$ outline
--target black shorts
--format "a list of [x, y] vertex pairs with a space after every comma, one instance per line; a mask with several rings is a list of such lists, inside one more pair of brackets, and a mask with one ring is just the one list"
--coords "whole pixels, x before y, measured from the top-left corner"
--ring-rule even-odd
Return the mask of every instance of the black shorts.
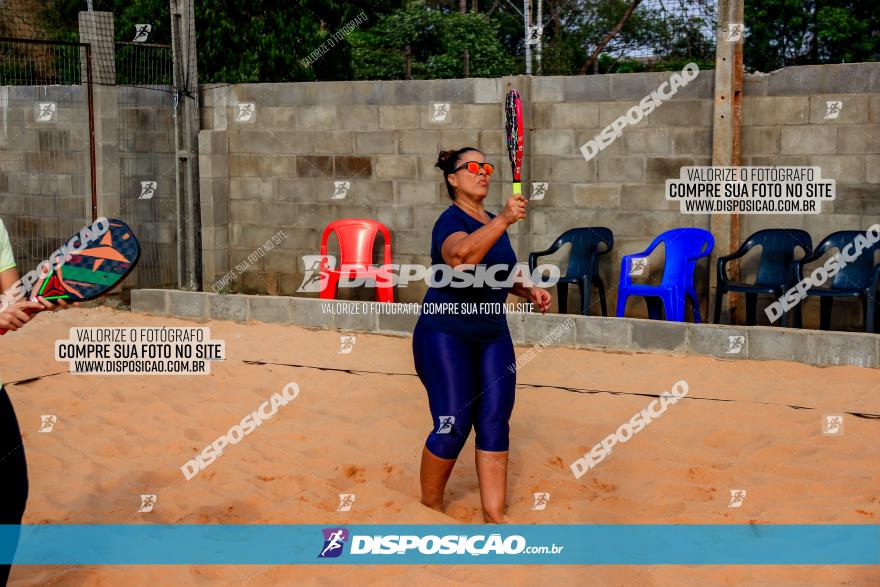
[[[11, 402], [4, 388], [0, 385], [0, 481], [0, 524], [9, 524], [16, 525], [21, 524], [28, 495], [28, 481], [25, 454], [18, 422]], [[5, 586], [11, 568], [10, 565], [0, 565], [0, 586]]]

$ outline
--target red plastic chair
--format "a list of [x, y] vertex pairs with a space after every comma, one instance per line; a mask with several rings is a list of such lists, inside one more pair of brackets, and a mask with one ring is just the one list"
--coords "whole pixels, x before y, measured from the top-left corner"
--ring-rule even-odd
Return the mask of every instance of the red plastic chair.
[[[368, 219], [342, 219], [329, 223], [323, 233], [320, 246], [322, 280], [326, 275], [326, 284], [320, 291], [320, 299], [336, 299], [337, 285], [344, 272], [348, 279], [357, 278], [368, 278], [376, 280], [377, 301], [393, 303], [393, 285], [390, 279], [390, 271], [380, 271], [381, 267], [372, 265], [373, 249], [377, 233], [381, 232], [384, 238], [384, 247], [383, 266], [391, 265], [392, 259], [389, 230], [380, 222]], [[340, 251], [340, 269], [331, 268], [327, 260], [327, 244], [329, 236], [335, 232], [339, 241]]]

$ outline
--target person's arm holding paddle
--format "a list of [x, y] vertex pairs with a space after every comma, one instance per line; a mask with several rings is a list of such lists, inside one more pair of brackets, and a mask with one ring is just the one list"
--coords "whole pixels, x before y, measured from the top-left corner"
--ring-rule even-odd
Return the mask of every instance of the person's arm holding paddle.
[[508, 199], [503, 210], [481, 228], [470, 234], [463, 232], [458, 232], [449, 236], [444, 243], [441, 250], [442, 257], [447, 264], [453, 267], [463, 264], [478, 264], [506, 230], [510, 226], [526, 215], [525, 211], [527, 200], [521, 195], [517, 194]]

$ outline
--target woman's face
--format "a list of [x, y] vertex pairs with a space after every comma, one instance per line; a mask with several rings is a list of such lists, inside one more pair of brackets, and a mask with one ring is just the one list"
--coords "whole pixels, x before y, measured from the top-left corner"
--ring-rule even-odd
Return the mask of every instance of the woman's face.
[[[454, 173], [449, 175], [449, 181], [460, 195], [464, 195], [476, 200], [481, 200], [487, 196], [489, 188], [489, 176], [485, 175], [485, 170], [481, 167], [477, 174], [472, 174], [465, 168], [460, 169]], [[456, 167], [460, 167], [469, 161], [475, 161], [481, 163], [485, 162], [486, 160], [483, 154], [477, 151], [467, 151], [460, 155], [457, 162]]]

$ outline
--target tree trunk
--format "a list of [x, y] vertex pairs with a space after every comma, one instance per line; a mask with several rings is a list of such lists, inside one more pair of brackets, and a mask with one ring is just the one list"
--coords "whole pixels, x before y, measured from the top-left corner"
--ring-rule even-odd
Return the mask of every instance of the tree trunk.
[[579, 74], [585, 74], [592, 64], [597, 61], [598, 57], [601, 52], [613, 38], [619, 34], [625, 24], [642, 0], [633, 0], [632, 4], [627, 8], [620, 20], [614, 27], [597, 46], [592, 54], [586, 62], [580, 67]]

